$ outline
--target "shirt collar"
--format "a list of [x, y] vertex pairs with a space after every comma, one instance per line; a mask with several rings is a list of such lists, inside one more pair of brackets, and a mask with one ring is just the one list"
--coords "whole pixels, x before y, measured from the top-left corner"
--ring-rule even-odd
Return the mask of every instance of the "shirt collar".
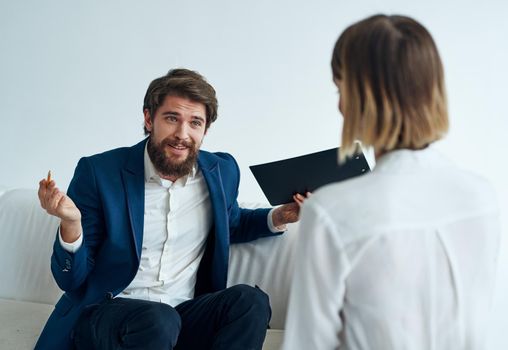
[[[148, 154], [147, 147], [149, 140], [148, 140], [145, 146], [144, 155], [144, 163], [145, 183], [154, 182], [159, 184], [165, 187], [170, 187], [173, 183], [172, 181], [161, 178], [157, 172]], [[174, 183], [180, 183], [183, 187], [187, 184], [189, 180], [194, 178], [197, 173], [197, 164], [193, 166], [191, 172], [187, 175], [182, 177], [176, 180]]]
[[430, 145], [426, 148], [421, 150], [415, 150], [403, 149], [391, 151], [383, 155], [376, 160], [374, 171], [378, 172], [382, 171], [399, 172], [417, 172], [424, 168], [430, 169], [431, 168], [441, 168], [450, 166], [451, 161], [437, 151], [435, 145]]

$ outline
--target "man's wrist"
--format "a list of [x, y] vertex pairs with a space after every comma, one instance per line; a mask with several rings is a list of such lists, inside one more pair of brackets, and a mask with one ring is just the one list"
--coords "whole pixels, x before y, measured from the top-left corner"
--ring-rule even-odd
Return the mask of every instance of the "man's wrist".
[[[268, 219], [268, 225], [271, 231], [274, 232], [278, 232], [285, 231], [287, 228], [286, 223], [281, 223], [280, 214], [280, 210], [277, 209], [279, 208], [274, 208], [269, 212]], [[275, 217], [278, 216], [278, 218]]]
[[278, 208], [275, 208], [272, 212], [272, 222], [275, 227], [278, 226], [279, 226], [279, 223], [280, 219], [279, 218], [280, 216]]
[[81, 226], [81, 222], [80, 220], [76, 221], [74, 220], [61, 220], [60, 227], [60, 232], [62, 240], [67, 243], [72, 243], [76, 241], [81, 235], [82, 230]]

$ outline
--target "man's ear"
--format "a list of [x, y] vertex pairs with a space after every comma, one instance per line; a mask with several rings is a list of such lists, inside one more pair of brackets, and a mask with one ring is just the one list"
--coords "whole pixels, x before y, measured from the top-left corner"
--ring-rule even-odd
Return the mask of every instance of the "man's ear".
[[143, 112], [144, 114], [144, 124], [146, 129], [150, 132], [152, 132], [152, 121], [150, 113], [148, 109], [149, 108], [145, 108]]

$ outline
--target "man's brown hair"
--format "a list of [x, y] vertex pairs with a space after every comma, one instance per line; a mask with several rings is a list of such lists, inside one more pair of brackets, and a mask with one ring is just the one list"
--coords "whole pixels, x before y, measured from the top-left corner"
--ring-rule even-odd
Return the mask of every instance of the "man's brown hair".
[[[194, 102], [204, 103], [206, 110], [206, 130], [217, 118], [218, 103], [215, 90], [206, 80], [202, 75], [194, 71], [186, 69], [172, 69], [164, 76], [156, 79], [151, 82], [147, 90], [144, 100], [143, 111], [148, 110], [152, 122], [158, 108], [162, 105], [167, 96], [176, 96], [186, 98]], [[149, 135], [150, 133], [144, 126], [144, 131], [145, 135]]]
[[435, 43], [428, 31], [418, 22], [408, 17], [398, 16], [375, 15], [350, 26], [341, 34], [334, 48], [331, 63], [334, 79], [341, 81], [342, 89], [341, 94], [344, 123], [342, 133], [341, 159], [351, 155], [356, 149], [355, 140], [360, 140], [365, 146], [373, 146], [376, 152], [382, 153], [395, 149], [420, 149], [443, 137], [448, 129], [448, 116], [445, 92], [443, 67]]

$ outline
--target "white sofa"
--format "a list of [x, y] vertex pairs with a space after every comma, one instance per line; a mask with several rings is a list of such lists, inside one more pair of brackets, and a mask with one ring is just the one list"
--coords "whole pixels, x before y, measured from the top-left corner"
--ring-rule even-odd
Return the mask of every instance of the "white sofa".
[[[54, 237], [58, 223], [57, 219], [48, 215], [40, 208], [35, 189], [0, 190], [0, 349], [32, 349], [57, 299], [62, 293], [55, 284], [50, 271], [50, 259]], [[272, 307], [272, 319], [263, 350], [274, 350], [279, 348], [282, 340], [289, 289], [290, 277], [294, 259], [293, 249], [296, 238], [297, 224], [289, 225], [288, 231], [283, 236], [262, 239], [248, 244], [233, 245], [230, 256], [229, 285], [244, 283], [258, 286], [269, 294]]]

